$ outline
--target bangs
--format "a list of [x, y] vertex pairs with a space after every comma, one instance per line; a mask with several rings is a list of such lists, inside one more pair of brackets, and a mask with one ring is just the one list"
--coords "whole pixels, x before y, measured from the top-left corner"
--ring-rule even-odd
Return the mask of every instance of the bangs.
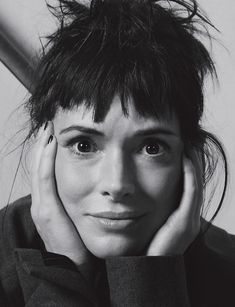
[[158, 61], [154, 61], [149, 59], [152, 55], [146, 55], [146, 59], [138, 58], [138, 53], [143, 53], [143, 50], [134, 51], [137, 53], [134, 57], [132, 51], [117, 51], [116, 47], [112, 45], [113, 51], [110, 47], [104, 50], [96, 56], [94, 56], [94, 47], [89, 57], [87, 50], [83, 56], [80, 52], [79, 57], [79, 64], [76, 55], [69, 64], [66, 57], [63, 64], [64, 68], [63, 81], [55, 82], [51, 88], [50, 97], [51, 101], [59, 101], [61, 107], [65, 109], [74, 107], [84, 103], [88, 109], [94, 109], [94, 121], [97, 122], [103, 121], [109, 109], [115, 95], [119, 95], [124, 115], [128, 115], [128, 102], [132, 97], [135, 108], [141, 116], [158, 116], [171, 108], [170, 89], [170, 81], [168, 77], [168, 73], [163, 74], [159, 72], [165, 70]]

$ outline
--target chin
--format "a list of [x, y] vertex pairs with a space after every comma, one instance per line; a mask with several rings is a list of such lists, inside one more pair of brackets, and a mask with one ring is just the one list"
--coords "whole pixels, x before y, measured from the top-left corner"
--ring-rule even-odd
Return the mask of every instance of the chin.
[[142, 251], [143, 253], [144, 248], [144, 244], [140, 244], [140, 240], [132, 240], [128, 238], [111, 238], [104, 237], [102, 238], [93, 238], [91, 241], [87, 240], [83, 240], [86, 246], [91, 253], [96, 257], [101, 259], [105, 259], [111, 257], [133, 256], [137, 256], [141, 254]]

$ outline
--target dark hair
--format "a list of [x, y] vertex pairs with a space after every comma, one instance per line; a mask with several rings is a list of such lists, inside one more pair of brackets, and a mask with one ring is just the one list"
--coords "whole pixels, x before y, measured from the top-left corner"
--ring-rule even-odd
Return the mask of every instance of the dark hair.
[[101, 122], [105, 117], [116, 93], [120, 97], [124, 115], [128, 117], [128, 99], [132, 97], [136, 110], [143, 116], [158, 116], [173, 111], [179, 119], [183, 139], [186, 145], [195, 147], [203, 153], [205, 163], [204, 168], [204, 180], [206, 184], [214, 173], [219, 159], [224, 163], [225, 180], [221, 200], [214, 215], [216, 215], [222, 204], [227, 184], [227, 160], [222, 146], [215, 136], [203, 130], [200, 124], [204, 105], [203, 88], [205, 76], [209, 74], [216, 77], [216, 72], [213, 61], [208, 51], [197, 37], [203, 30], [201, 26], [205, 27], [204, 32], [210, 38], [206, 26], [213, 26], [208, 19], [199, 9], [196, 1], [190, 0], [153, 1], [149, 0], [93, 0], [89, 7], [74, 0], [60, 0], [58, 7], [48, 6], [60, 23], [59, 29], [49, 37], [49, 41], [45, 49], [36, 73], [37, 79], [30, 98], [26, 105], [30, 114], [32, 126], [29, 137], [46, 121], [53, 119], [59, 107], [69, 109], [83, 103], [94, 111], [94, 122]]

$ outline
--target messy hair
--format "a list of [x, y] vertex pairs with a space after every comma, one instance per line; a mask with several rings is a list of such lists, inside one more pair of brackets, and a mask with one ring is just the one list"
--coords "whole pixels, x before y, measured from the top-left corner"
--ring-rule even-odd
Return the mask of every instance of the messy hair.
[[49, 37], [43, 55], [36, 71], [37, 78], [32, 91], [32, 95], [26, 105], [31, 119], [31, 129], [29, 137], [45, 122], [53, 119], [58, 109], [70, 109], [82, 104], [93, 111], [93, 118], [95, 122], [103, 121], [109, 109], [115, 95], [119, 95], [124, 116], [128, 116], [128, 102], [131, 97], [136, 110], [141, 116], [153, 116], [157, 118], [170, 112], [174, 112], [179, 120], [182, 137], [186, 146], [193, 146], [203, 154], [204, 160], [204, 185], [208, 182], [214, 174], [218, 161], [222, 161], [225, 177], [224, 186], [220, 202], [212, 219], [216, 216], [223, 202], [227, 184], [227, 160], [222, 146], [216, 137], [202, 128], [200, 123], [203, 112], [204, 102], [203, 89], [205, 78], [208, 74], [216, 78], [216, 70], [212, 59], [208, 51], [198, 38], [202, 32], [210, 38], [206, 29], [213, 26], [206, 16], [201, 12], [196, 1], [192, 0], [164, 0], [160, 1], [142, 0], [92, 0], [89, 6], [74, 0], [58, 0], [58, 6], [48, 6], [59, 22], [59, 29]]

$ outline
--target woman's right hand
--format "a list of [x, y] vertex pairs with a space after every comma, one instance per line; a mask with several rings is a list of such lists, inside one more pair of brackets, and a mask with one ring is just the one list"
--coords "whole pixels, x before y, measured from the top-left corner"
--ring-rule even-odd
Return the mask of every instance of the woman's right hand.
[[53, 122], [48, 122], [45, 130], [45, 126], [40, 128], [31, 152], [31, 192], [32, 196], [31, 215], [37, 230], [43, 241], [47, 251], [59, 254], [64, 255], [71, 259], [80, 269], [88, 266], [91, 262], [93, 258], [90, 253], [86, 248], [80, 236], [71, 219], [66, 212], [57, 192], [55, 176], [55, 161], [57, 149], [57, 141], [54, 135]]

